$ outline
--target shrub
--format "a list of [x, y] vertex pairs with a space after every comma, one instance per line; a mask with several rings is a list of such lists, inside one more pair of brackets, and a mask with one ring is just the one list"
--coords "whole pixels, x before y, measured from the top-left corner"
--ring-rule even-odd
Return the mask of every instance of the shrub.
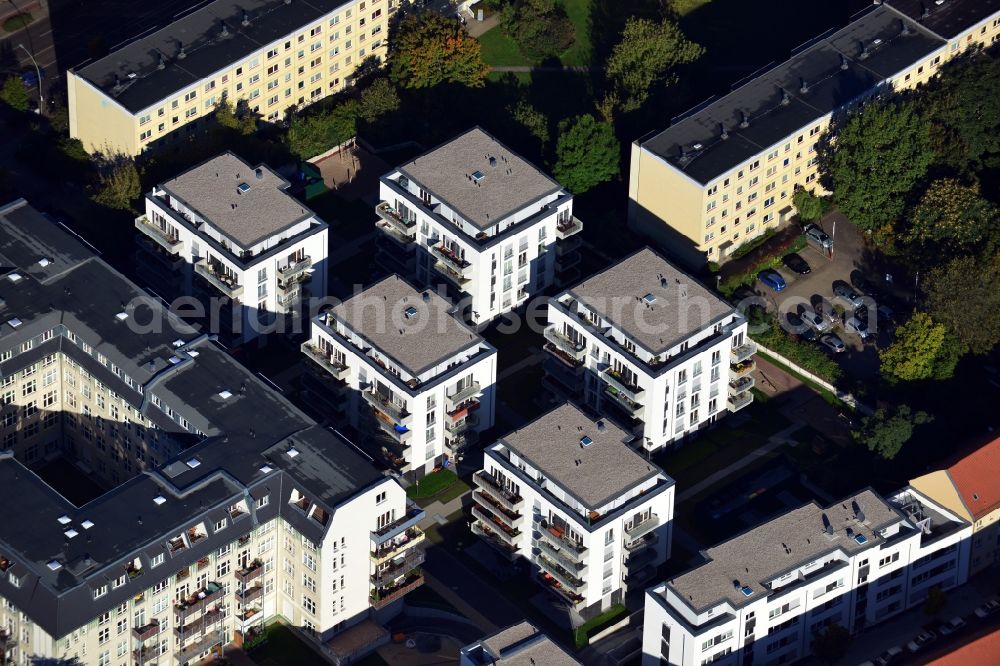
[[576, 38], [575, 28], [562, 6], [553, 0], [518, 0], [518, 2], [505, 8], [500, 15], [500, 24], [505, 33], [515, 41], [523, 55], [534, 60], [539, 60], [560, 55], [573, 44]]
[[802, 250], [806, 245], [805, 235], [800, 234], [778, 244], [769, 252], [767, 256], [746, 271], [726, 278], [719, 285], [719, 291], [728, 298], [741, 286], [752, 284], [758, 273], [766, 268], [778, 268], [784, 256]]
[[777, 320], [773, 315], [768, 315], [770, 325], [763, 331], [751, 334], [752, 339], [811, 373], [830, 383], [835, 385], [841, 381], [843, 376], [841, 368], [818, 346], [814, 344], [801, 342], [784, 331]]
[[774, 228], [768, 230], [763, 234], [753, 239], [746, 241], [730, 253], [731, 259], [738, 259], [750, 253], [750, 252], [764, 244], [778, 232]]
[[3, 28], [7, 33], [12, 33], [17, 31], [32, 23], [33, 19], [32, 15], [29, 13], [19, 13], [6, 19], [3, 24]]
[[627, 614], [627, 610], [623, 604], [618, 604], [611, 607], [603, 613], [593, 618], [574, 630], [574, 643], [578, 650], [584, 647], [589, 643], [590, 636], [611, 625], [620, 620], [622, 616]]

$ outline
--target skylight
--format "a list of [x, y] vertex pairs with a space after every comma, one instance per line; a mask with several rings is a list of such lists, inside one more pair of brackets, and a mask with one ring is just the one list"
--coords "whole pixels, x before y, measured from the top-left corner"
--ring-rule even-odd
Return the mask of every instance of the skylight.
[[81, 523], [81, 527], [83, 527], [83, 529], [87, 530], [91, 529], [94, 525], [94, 523], [90, 520], [86, 520]]
[[71, 528], [65, 531], [64, 530], [64, 534], [67, 538], [71, 539], [75, 537], [80, 533], [74, 529]]
[[228, 390], [224, 390], [220, 392], [219, 391], [218, 396], [224, 400], [228, 399], [228, 398], [232, 397], [233, 394]]
[[165, 498], [161, 495], [157, 495], [153, 500], [156, 505], [158, 506], [162, 505], [166, 502], [166, 498]]
[[201, 461], [196, 458], [191, 458], [193, 459], [189, 459], [186, 463], [189, 468], [194, 469], [201, 465]]
[[43, 268], [47, 267], [51, 262], [48, 258], [42, 257], [38, 262], [39, 266]]
[[120, 321], [124, 321], [128, 318], [128, 314], [125, 312], [120, 312], [116, 314], [116, 318]]
[[592, 438], [586, 435], [581, 438], [580, 443], [582, 447], [586, 447], [590, 446], [593, 442]]
[[16, 283], [23, 279], [23, 278], [20, 274], [16, 272], [12, 272], [7, 276], [8, 280], [12, 282], [12, 283]]
[[656, 301], [656, 297], [651, 293], [647, 293], [643, 298], [643, 299], [646, 303], [651, 304], [655, 302]]
[[477, 170], [471, 174], [473, 180], [478, 183], [485, 179], [485, 175], [481, 171]]
[[68, 525], [71, 521], [71, 520], [68, 516], [64, 515], [58, 518], [58, 522], [63, 525]]
[[267, 474], [273, 471], [272, 467], [266, 464], [264, 465], [263, 465], [259, 468], [262, 473]]
[[18, 318], [14, 317], [7, 322], [11, 327], [16, 329], [22, 325], [22, 321]]
[[59, 570], [62, 568], [62, 564], [56, 560], [52, 560], [48, 562], [47, 566], [50, 570], [54, 572]]
[[415, 317], [418, 313], [417, 309], [413, 306], [408, 306], [404, 311], [404, 316], [408, 319]]
[[237, 187], [238, 193], [242, 194], [250, 191], [251, 187], [247, 182], [241, 182]]
[[293, 459], [297, 457], [299, 455], [299, 451], [293, 447], [287, 451], [287, 455], [291, 458]]

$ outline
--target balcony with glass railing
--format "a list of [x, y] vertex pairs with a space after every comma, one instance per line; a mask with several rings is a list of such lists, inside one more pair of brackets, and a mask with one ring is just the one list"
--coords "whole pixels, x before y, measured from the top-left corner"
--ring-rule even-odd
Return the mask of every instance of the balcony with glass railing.
[[563, 586], [559, 581], [546, 572], [541, 572], [538, 577], [544, 586], [548, 589], [567, 601], [574, 607], [579, 605], [585, 601], [585, 597], [571, 589]]
[[565, 556], [577, 561], [584, 561], [588, 549], [579, 542], [568, 537], [564, 529], [547, 523], [543, 520], [538, 527], [538, 538], [549, 543], [562, 551]]
[[565, 550], [554, 547], [549, 541], [539, 540], [535, 543], [538, 550], [548, 558], [560, 564], [562, 567], [578, 576], [583, 576], [589, 568], [585, 561], [575, 559], [563, 551]]
[[277, 269], [280, 289], [281, 284], [290, 284], [296, 281], [308, 278], [313, 265], [312, 260], [310, 256], [305, 256]]
[[735, 380], [731, 380], [729, 383], [729, 391], [730, 395], [735, 395], [750, 390], [755, 384], [755, 378], [750, 374], [746, 374]]
[[482, 395], [483, 391], [481, 382], [475, 381], [446, 397], [446, 409], [449, 413], [454, 412], [468, 402]]
[[158, 225], [150, 221], [146, 214], [135, 218], [135, 228], [141, 232], [156, 244], [171, 255], [177, 255], [183, 248], [183, 242], [176, 232], [163, 229]]
[[609, 399], [627, 413], [626, 414], [632, 418], [637, 418], [641, 417], [643, 410], [643, 405], [633, 401], [628, 396], [624, 394], [615, 386], [607, 384], [603, 394], [605, 398]]
[[600, 370], [600, 377], [608, 384], [617, 389], [619, 393], [623, 395], [634, 403], [640, 404], [645, 394], [645, 390], [636, 384], [630, 382], [621, 374], [611, 367]]
[[465, 276], [442, 261], [436, 261], [433, 266], [441, 275], [452, 283], [461, 290], [466, 289], [471, 282], [471, 277]]
[[413, 548], [386, 562], [376, 567], [375, 573], [371, 574], [370, 581], [375, 587], [381, 587], [390, 584], [423, 564], [425, 560], [425, 551], [421, 548]]
[[363, 391], [362, 396], [365, 401], [374, 408], [391, 419], [395, 423], [401, 425], [409, 425], [412, 420], [411, 415], [404, 406], [373, 390], [370, 389]]
[[417, 527], [411, 527], [398, 536], [397, 538], [378, 547], [371, 552], [370, 558], [375, 565], [379, 565], [415, 547], [424, 542], [425, 538], [424, 532]]
[[300, 349], [306, 356], [334, 378], [341, 381], [345, 381], [349, 374], [350, 369], [345, 362], [338, 361], [332, 352], [310, 342], [303, 342]]
[[732, 348], [730, 356], [730, 364], [739, 364], [749, 359], [755, 354], [757, 353], [757, 345], [752, 341], [748, 341], [737, 347]]
[[585, 580], [575, 575], [554, 561], [547, 558], [544, 554], [540, 554], [536, 559], [536, 561], [542, 571], [546, 573], [559, 582], [562, 587], [568, 588], [577, 593], [583, 594], [587, 586]]
[[371, 540], [378, 547], [415, 526], [426, 516], [425, 511], [411, 501], [407, 499], [407, 510], [405, 515], [390, 523], [371, 532]]
[[509, 511], [515, 512], [519, 511], [524, 504], [524, 499], [519, 495], [517, 495], [502, 487], [493, 476], [480, 469], [473, 477], [474, 484], [488, 494], [503, 507]]
[[732, 365], [730, 368], [730, 380], [735, 381], [753, 372], [756, 367], [755, 361], [751, 359]]
[[238, 283], [235, 278], [221, 269], [218, 264], [211, 263], [206, 259], [201, 259], [195, 265], [195, 272], [209, 282], [211, 285], [230, 298], [235, 299], [240, 297], [243, 292], [243, 286]]
[[517, 540], [521, 533], [519, 529], [509, 527], [499, 518], [491, 512], [485, 509], [481, 505], [473, 503], [471, 512], [473, 517], [481, 521], [500, 537], [504, 541], [510, 546], [517, 547]]
[[634, 541], [650, 533], [660, 525], [660, 520], [657, 514], [652, 514], [639, 523], [630, 528], [625, 528], [625, 533], [628, 541]]
[[495, 549], [508, 560], [514, 560], [517, 555], [517, 548], [498, 536], [495, 530], [491, 530], [489, 526], [476, 521], [470, 528], [473, 534], [481, 538]]
[[727, 404], [729, 411], [734, 412], [744, 408], [753, 402], [753, 394], [749, 391], [729, 396], [727, 400]]
[[584, 360], [586, 352], [585, 342], [582, 339], [576, 340], [571, 339], [564, 334], [555, 326], [550, 326], [544, 329], [543, 334], [544, 338], [567, 356], [575, 361], [580, 362]]
[[478, 505], [488, 510], [493, 518], [497, 519], [511, 529], [516, 530], [524, 522], [524, 517], [522, 513], [508, 509], [492, 496], [482, 490], [478, 490], [473, 493], [473, 499]]
[[570, 218], [557, 221], [556, 230], [556, 235], [559, 240], [563, 240], [581, 232], [583, 227], [583, 223], [575, 217], [568, 217]]
[[435, 256], [441, 263], [443, 263], [462, 278], [471, 278], [473, 270], [472, 264], [468, 261], [462, 258], [451, 249], [441, 243], [431, 246], [431, 254]]
[[374, 590], [370, 596], [370, 603], [373, 608], [380, 609], [385, 607], [404, 596], [424, 583], [424, 578], [420, 570], [416, 570], [410, 575], [389, 587]]
[[404, 219], [389, 202], [383, 201], [376, 206], [376, 212], [382, 222], [400, 236], [408, 239], [411, 241], [415, 238], [417, 227], [416, 221]]

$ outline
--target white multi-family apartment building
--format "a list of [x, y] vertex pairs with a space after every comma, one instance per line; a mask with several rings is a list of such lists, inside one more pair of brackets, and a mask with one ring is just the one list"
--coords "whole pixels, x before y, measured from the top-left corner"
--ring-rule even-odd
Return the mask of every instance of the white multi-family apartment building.
[[824, 508], [814, 502], [791, 511], [703, 552], [707, 562], [646, 591], [643, 635], [643, 665], [667, 664], [675, 666], [775, 664], [790, 663], [809, 655], [814, 634], [835, 623], [854, 633], [923, 602], [933, 586], [945, 591], [967, 581], [970, 524], [907, 487], [886, 500], [869, 489]]
[[572, 216], [573, 196], [559, 184], [477, 126], [446, 143], [402, 165], [381, 178], [377, 227], [385, 233], [377, 261], [391, 271], [414, 276], [419, 285], [445, 284], [470, 323], [481, 327], [501, 314], [514, 309], [555, 282], [576, 279], [580, 239], [571, 237], [582, 230], [582, 223]]
[[747, 322], [740, 312], [682, 272], [647, 247], [549, 300], [545, 350], [551, 354], [546, 360], [546, 386], [557, 394], [578, 400], [591, 409], [615, 419], [638, 438], [647, 452], [660, 449], [751, 403], [755, 346], [746, 335]]
[[307, 399], [325, 416], [338, 413], [367, 435], [363, 438], [393, 469], [417, 478], [439, 466], [453, 464], [469, 444], [477, 442], [479, 432], [494, 425], [497, 350], [457, 318], [449, 300], [428, 290], [419, 291], [395, 274], [377, 283], [312, 319], [311, 339], [301, 346], [316, 370], [306, 378]]
[[284, 190], [291, 184], [264, 164], [253, 167], [229, 151], [205, 162], [153, 188], [145, 197], [145, 213], [136, 219], [135, 226], [140, 232], [136, 267], [138, 276], [166, 300], [197, 293], [204, 309], [204, 316], [193, 318], [233, 346], [266, 339], [267, 332], [293, 332], [300, 323], [303, 299], [326, 296], [328, 224]]
[[229, 644], [254, 642], [264, 624], [280, 617], [324, 641], [366, 619], [383, 619], [400, 608], [399, 598], [423, 582], [420, 572], [422, 532], [415, 526], [424, 513], [409, 503], [399, 483], [381, 473], [348, 442], [315, 423], [204, 335], [187, 325], [93, 254], [82, 242], [20, 201], [0, 208], [0, 422], [0, 501], [10, 508], [0, 526], [0, 647], [5, 664], [27, 666], [39, 658], [77, 659], [82, 665], [195, 664]]
[[590, 418], [567, 402], [485, 449], [484, 468], [474, 476], [473, 532], [495, 547], [498, 553], [509, 559], [520, 557], [530, 561], [540, 583], [559, 596], [574, 617], [586, 617], [623, 600], [625, 592], [647, 583], [670, 554], [675, 483], [659, 468], [625, 445], [626, 433], [610, 422]]
[[580, 663], [554, 642], [544, 633], [528, 621], [523, 621], [492, 634], [464, 647], [460, 653], [459, 666], [576, 666]]

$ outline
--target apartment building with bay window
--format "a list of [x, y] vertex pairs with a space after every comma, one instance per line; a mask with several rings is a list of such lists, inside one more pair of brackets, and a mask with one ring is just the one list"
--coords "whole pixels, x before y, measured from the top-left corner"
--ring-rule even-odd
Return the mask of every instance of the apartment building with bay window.
[[798, 187], [825, 194], [819, 181], [816, 145], [834, 116], [883, 91], [912, 89], [932, 78], [949, 59], [971, 48], [992, 44], [1000, 34], [1000, 5], [994, 0], [951, 0], [939, 3], [886, 0], [858, 14], [844, 28], [821, 36], [797, 49], [787, 61], [765, 69], [735, 84], [732, 91], [673, 119], [670, 127], [632, 142], [629, 182], [629, 224], [687, 265], [726, 261], [739, 246], [777, 227], [795, 213], [791, 198]]
[[527, 560], [537, 581], [561, 603], [574, 626], [617, 603], [622, 603], [627, 591], [640, 589], [654, 577], [657, 567], [670, 557], [674, 500], [674, 481], [655, 465], [625, 445], [626, 433], [610, 422], [591, 418], [567, 402], [486, 448], [483, 467], [475, 476], [472, 532], [494, 547], [499, 558]]
[[381, 177], [376, 227], [382, 232], [376, 261], [388, 271], [412, 277], [422, 286], [444, 285], [468, 322], [480, 328], [554, 284], [579, 279], [578, 269], [581, 222], [573, 216], [573, 197], [567, 190], [477, 126]]
[[136, 275], [166, 300], [195, 295], [202, 305], [201, 317], [189, 307], [178, 310], [192, 315], [192, 319], [230, 346], [265, 342], [269, 333], [302, 331], [310, 297], [321, 298], [326, 295], [327, 273], [328, 224], [286, 191], [290, 183], [265, 165], [252, 166], [228, 151], [190, 169], [157, 186], [145, 196], [145, 213], [134, 220], [137, 233]]
[[154, 32], [146, 34], [98, 59], [67, 71], [70, 135], [80, 140], [88, 152], [136, 156], [151, 148], [191, 139], [195, 131], [204, 127], [223, 98], [270, 123], [281, 121], [290, 108], [299, 108], [342, 90], [351, 83], [354, 72], [361, 63], [385, 60], [389, 17], [400, 5], [401, 0], [250, 0], [237, 3], [214, 0]]
[[0, 208], [0, 417], [3, 421], [0, 461], [0, 501], [13, 508], [0, 526], [0, 621], [5, 663], [26, 666], [39, 658], [78, 659], [83, 665], [195, 664], [229, 644], [254, 640], [264, 624], [280, 616], [323, 642], [364, 620], [381, 621], [399, 609], [398, 599], [421, 583], [422, 534], [416, 525], [424, 513], [409, 503], [397, 482], [378, 471], [345, 440], [318, 425], [238, 363], [208, 337], [184, 323], [98, 258], [89, 247], [20, 200]]
[[745, 316], [650, 249], [645, 248], [549, 300], [545, 344], [545, 386], [556, 395], [574, 400], [620, 424], [646, 452], [662, 449], [711, 424], [724, 415], [743, 409], [752, 402], [755, 344], [747, 337]]
[[643, 637], [643, 665], [698, 666], [711, 663], [725, 666], [792, 663], [810, 655], [813, 635], [835, 623], [855, 633], [924, 603], [931, 588], [947, 590], [967, 582], [970, 524], [907, 486], [886, 499], [867, 489], [823, 508], [814, 502], [789, 511], [701, 553], [706, 562], [646, 591]]
[[479, 442], [479, 433], [494, 426], [497, 350], [458, 318], [449, 300], [429, 290], [420, 291], [395, 274], [372, 285], [313, 319], [310, 340], [302, 344], [302, 351], [311, 361], [311, 372], [303, 378], [304, 396], [321, 416], [342, 418], [362, 433], [362, 443], [394, 470], [416, 479], [439, 466], [449, 466], [460, 460], [469, 446]]

